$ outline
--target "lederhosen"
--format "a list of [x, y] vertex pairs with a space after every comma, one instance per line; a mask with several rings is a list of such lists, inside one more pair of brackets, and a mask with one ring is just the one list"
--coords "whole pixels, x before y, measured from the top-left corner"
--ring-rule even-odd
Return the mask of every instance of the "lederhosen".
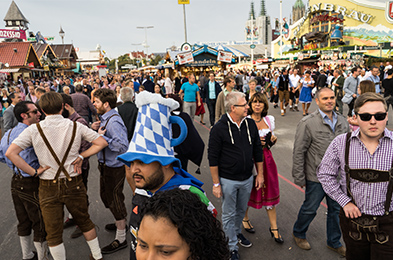
[[[34, 242], [41, 242], [45, 241], [46, 234], [43, 220], [39, 204], [38, 195], [39, 182], [39, 178], [27, 177], [23, 177], [19, 169], [13, 163], [13, 175], [11, 183], [11, 192], [12, 198], [14, 205], [15, 211], [18, 221], [17, 230], [18, 228], [18, 236], [27, 236], [31, 234], [31, 230], [34, 229]], [[10, 137], [12, 130], [11, 128], [8, 135], [7, 144], [10, 145]]]
[[[127, 213], [124, 201], [125, 199], [123, 192], [125, 177], [125, 166], [115, 167], [110, 167], [106, 165], [105, 147], [102, 151], [103, 153], [103, 162], [98, 162], [98, 168], [100, 172], [100, 193], [101, 199], [104, 204], [106, 208], [109, 208], [116, 220], [121, 220], [127, 218]], [[113, 116], [120, 116], [117, 114], [112, 114], [107, 120], [104, 126], [105, 130], [110, 120]]]
[[[55, 175], [54, 179], [50, 180], [40, 179], [40, 186], [39, 190], [40, 198], [40, 204], [44, 219], [47, 236], [48, 246], [55, 246], [62, 243], [63, 219], [64, 214], [63, 210], [64, 204], [72, 215], [76, 223], [83, 233], [92, 230], [95, 226], [91, 220], [88, 211], [86, 193], [86, 189], [80, 174], [71, 178], [64, 165], [76, 137], [77, 123], [73, 121], [73, 128], [70, 142], [61, 161], [59, 159], [45, 135], [39, 123], [36, 124], [38, 131], [49, 151], [59, 166]], [[59, 178], [62, 171], [66, 178]]]
[[[354, 179], [361, 182], [366, 183], [388, 182], [388, 186], [383, 216], [377, 216], [362, 214], [361, 217], [354, 219], [350, 219], [349, 234], [350, 238], [356, 241], [364, 240], [363, 236], [366, 236], [367, 241], [382, 244], [389, 242], [390, 239], [388, 234], [380, 229], [380, 224], [388, 222], [393, 222], [393, 212], [389, 212], [389, 210], [392, 198], [393, 186], [393, 160], [392, 162], [392, 166], [389, 171], [383, 171], [371, 169], [350, 169], [349, 164], [349, 153], [351, 132], [346, 135], [345, 160], [346, 185], [348, 196], [352, 199], [352, 203], [356, 204], [353, 198], [350, 188], [350, 178]], [[341, 215], [343, 214], [343, 210], [341, 210]]]

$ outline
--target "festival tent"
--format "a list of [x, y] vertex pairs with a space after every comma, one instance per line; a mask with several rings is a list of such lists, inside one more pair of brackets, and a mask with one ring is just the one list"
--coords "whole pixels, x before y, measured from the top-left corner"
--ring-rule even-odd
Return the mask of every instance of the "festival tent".
[[213, 47], [217, 50], [225, 51], [230, 52], [235, 56], [238, 57], [249, 57], [249, 55], [232, 47], [225, 46], [223, 45], [219, 45], [215, 47]]

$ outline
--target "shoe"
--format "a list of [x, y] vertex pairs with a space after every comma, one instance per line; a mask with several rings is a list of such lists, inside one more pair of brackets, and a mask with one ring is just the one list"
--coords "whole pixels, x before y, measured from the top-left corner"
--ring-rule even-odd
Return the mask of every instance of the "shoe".
[[[243, 226], [245, 230], [246, 231], [250, 233], [255, 233], [255, 230], [250, 221], [251, 220], [243, 220]], [[245, 223], [247, 223], [248, 227], [249, 228], [246, 228]]]
[[298, 112], [299, 112], [299, 110], [297, 106], [296, 105], [294, 109]]
[[23, 259], [26, 260], [38, 260], [38, 256], [36, 251], [33, 251], [34, 256], [33, 257], [28, 259]]
[[106, 246], [101, 249], [101, 253], [104, 254], [110, 254], [122, 249], [126, 248], [127, 246], [127, 240], [126, 240], [122, 243], [120, 243], [116, 238], [112, 243], [107, 246]]
[[281, 236], [282, 235], [278, 234], [280, 236], [277, 238], [275, 237], [273, 232], [271, 231], [275, 231], [279, 232], [279, 229], [273, 229], [269, 228], [269, 232], [270, 231], [272, 237], [274, 238], [275, 242], [276, 242], [280, 244], [284, 243], [284, 241]]
[[239, 244], [242, 246], [247, 248], [252, 246], [252, 243], [247, 239], [246, 239], [242, 233], [239, 233], [237, 236]]
[[75, 229], [73, 232], [70, 236], [72, 238], [77, 238], [83, 235], [83, 234], [79, 227], [77, 225]]
[[[116, 231], [117, 229], [117, 227], [115, 223], [111, 223], [106, 225], [105, 226], [105, 230], [109, 231], [110, 232]], [[128, 230], [128, 225], [126, 225], [126, 233]]]
[[292, 107], [290, 107], [290, 111], [294, 111], [294, 108]]
[[274, 104], [274, 108], [277, 108], [279, 106], [276, 104]]
[[285, 115], [285, 111], [283, 110], [281, 110], [281, 116], [284, 116]]
[[63, 229], [67, 229], [68, 228], [76, 225], [75, 221], [71, 218], [72, 219], [68, 218], [67, 218], [63, 225]]
[[305, 239], [298, 238], [293, 235], [293, 237], [297, 246], [302, 249], [305, 250], [310, 250], [311, 248], [311, 247], [307, 240]]
[[203, 125], [204, 125], [207, 124], [201, 121], [199, 122]]
[[343, 246], [337, 247], [339, 248], [335, 248], [328, 246], [326, 247], [336, 252], [343, 257], [347, 256], [346, 255], [346, 248]]
[[232, 250], [231, 252], [231, 256], [230, 260], [239, 260], [240, 258], [240, 257], [237, 250]]
[[89, 257], [90, 260], [103, 260], [103, 258], [97, 259], [93, 259], [95, 258], [91, 255], [93, 254], [90, 254]]
[[304, 114], [303, 112], [303, 116], [306, 116], [305, 112]]

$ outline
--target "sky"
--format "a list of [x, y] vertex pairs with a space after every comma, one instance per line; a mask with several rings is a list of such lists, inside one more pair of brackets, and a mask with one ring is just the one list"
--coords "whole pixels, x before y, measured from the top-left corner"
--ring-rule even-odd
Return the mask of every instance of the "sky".
[[[29, 22], [29, 31], [40, 32], [45, 37], [55, 36], [53, 43], [61, 43], [61, 39], [58, 33], [61, 25], [65, 33], [65, 43], [72, 43], [83, 52], [94, 50], [99, 43], [109, 58], [114, 58], [131, 51], [142, 51], [143, 47], [139, 44], [145, 41], [145, 30], [135, 28], [141, 26], [155, 26], [147, 31], [147, 42], [150, 47], [148, 52], [164, 52], [173, 45], [180, 47], [185, 40], [183, 17], [183, 6], [178, 4], [178, 0], [29, 0], [14, 0]], [[190, 4], [186, 6], [186, 17], [188, 42], [192, 44], [199, 42], [226, 41], [244, 41], [244, 27], [249, 16], [251, 0], [190, 0]], [[273, 24], [276, 17], [280, 17], [280, 0], [265, 0], [266, 8]], [[289, 17], [292, 7], [296, 0], [283, 0], [283, 17]], [[0, 18], [3, 20], [12, 1], [8, 0], [0, 0]], [[259, 16], [261, 0], [254, 0], [255, 12]], [[4, 22], [0, 28], [6, 28]], [[303, 0], [304, 4], [309, 1]]]

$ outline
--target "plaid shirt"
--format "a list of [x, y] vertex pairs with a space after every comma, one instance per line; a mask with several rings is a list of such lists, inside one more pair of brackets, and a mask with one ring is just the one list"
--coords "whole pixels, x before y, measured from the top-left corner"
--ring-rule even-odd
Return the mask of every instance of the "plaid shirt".
[[[334, 139], [328, 148], [317, 170], [317, 176], [322, 185], [325, 192], [342, 207], [351, 201], [350, 197], [347, 195], [346, 182], [346, 175], [344, 170], [345, 162], [345, 150], [346, 134], [342, 134]], [[392, 166], [393, 154], [393, 133], [385, 128], [383, 137], [379, 138], [379, 143], [374, 154], [370, 154], [366, 147], [361, 141], [359, 137], [359, 129], [352, 133], [349, 154], [349, 165], [350, 169], [371, 169], [383, 171], [389, 171]], [[362, 213], [376, 216], [380, 216], [384, 214], [384, 203], [385, 205], [388, 182], [370, 183], [361, 182], [357, 180], [350, 179], [350, 187], [355, 203]], [[388, 211], [393, 211], [393, 200]]]

